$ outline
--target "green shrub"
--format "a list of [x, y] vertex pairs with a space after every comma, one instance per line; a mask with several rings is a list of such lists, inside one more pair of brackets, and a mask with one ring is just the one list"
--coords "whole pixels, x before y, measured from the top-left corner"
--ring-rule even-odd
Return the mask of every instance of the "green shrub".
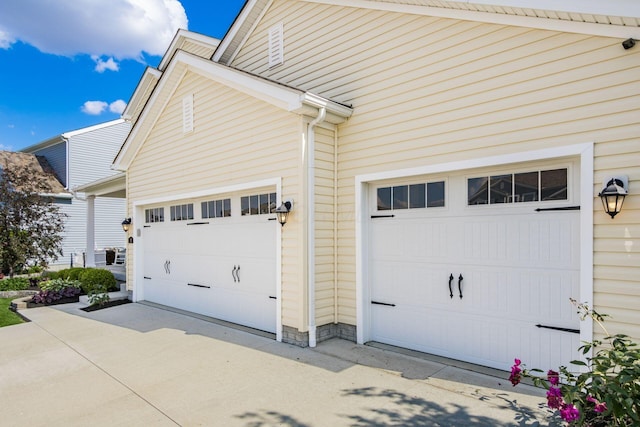
[[14, 291], [25, 290], [29, 288], [30, 284], [29, 279], [20, 277], [11, 278], [0, 280], [0, 291]]
[[44, 271], [42, 274], [42, 278], [45, 280], [51, 280], [60, 278], [59, 273], [55, 271]]
[[81, 284], [79, 281], [75, 280], [56, 279], [52, 279], [41, 283], [40, 286], [41, 290], [46, 291], [60, 291], [66, 288], [71, 287], [81, 289]]
[[111, 272], [107, 270], [101, 269], [87, 268], [78, 276], [81, 283], [82, 289], [87, 295], [93, 294], [97, 292], [104, 292], [117, 291], [117, 281]]

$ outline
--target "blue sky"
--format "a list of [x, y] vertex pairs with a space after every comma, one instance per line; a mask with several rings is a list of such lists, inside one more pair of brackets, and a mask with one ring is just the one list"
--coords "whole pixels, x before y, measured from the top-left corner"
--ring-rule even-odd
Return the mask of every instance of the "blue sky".
[[119, 118], [147, 65], [156, 67], [178, 28], [184, 28], [213, 37], [222, 38], [243, 6], [245, 0], [54, 0], [2, 0], [0, 4], [0, 150], [16, 151], [59, 134]]

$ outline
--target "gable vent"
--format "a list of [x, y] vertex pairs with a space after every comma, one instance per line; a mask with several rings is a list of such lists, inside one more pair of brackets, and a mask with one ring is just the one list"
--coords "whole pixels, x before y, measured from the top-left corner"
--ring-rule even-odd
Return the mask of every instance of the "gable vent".
[[182, 101], [183, 126], [183, 133], [187, 133], [193, 131], [193, 125], [194, 127], [193, 118], [193, 93], [184, 97]]
[[283, 24], [279, 23], [269, 29], [269, 59], [269, 67], [273, 67], [283, 63], [284, 62], [283, 53]]

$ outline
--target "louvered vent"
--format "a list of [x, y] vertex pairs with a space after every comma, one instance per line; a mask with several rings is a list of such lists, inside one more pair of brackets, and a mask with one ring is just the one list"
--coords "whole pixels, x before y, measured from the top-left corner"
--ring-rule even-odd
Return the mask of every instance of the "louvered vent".
[[284, 60], [283, 55], [283, 24], [279, 23], [269, 29], [269, 67], [273, 67], [283, 63]]
[[193, 131], [193, 125], [194, 127], [193, 118], [193, 95], [191, 94], [184, 97], [182, 102], [183, 124], [183, 132], [186, 133]]

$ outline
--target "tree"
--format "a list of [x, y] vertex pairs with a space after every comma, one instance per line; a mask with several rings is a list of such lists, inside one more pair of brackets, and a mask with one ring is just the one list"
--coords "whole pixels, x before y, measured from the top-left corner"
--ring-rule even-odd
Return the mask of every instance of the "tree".
[[19, 167], [8, 165], [0, 170], [0, 265], [2, 272], [12, 277], [17, 272], [26, 267], [37, 266], [46, 267], [50, 261], [55, 261], [62, 252], [61, 245], [65, 214], [60, 211], [58, 206], [53, 203], [51, 177], [25, 167]]

